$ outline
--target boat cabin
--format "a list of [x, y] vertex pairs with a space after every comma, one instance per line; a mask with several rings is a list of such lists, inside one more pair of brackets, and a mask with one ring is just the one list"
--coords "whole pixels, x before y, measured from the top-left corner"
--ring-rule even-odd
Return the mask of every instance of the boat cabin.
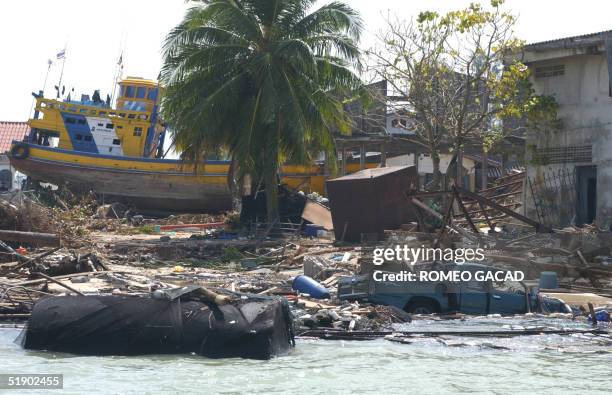
[[157, 82], [137, 77], [128, 77], [119, 82], [119, 93], [114, 110], [110, 105], [110, 100], [106, 102], [101, 99], [97, 90], [92, 99], [87, 95], [83, 95], [79, 101], [46, 99], [41, 95], [36, 95], [36, 104], [34, 116], [28, 123], [32, 129], [29, 138], [30, 143], [63, 149], [102, 155], [155, 158], [163, 156], [163, 146], [166, 128], [160, 121], [158, 115], [160, 99], [160, 87]]

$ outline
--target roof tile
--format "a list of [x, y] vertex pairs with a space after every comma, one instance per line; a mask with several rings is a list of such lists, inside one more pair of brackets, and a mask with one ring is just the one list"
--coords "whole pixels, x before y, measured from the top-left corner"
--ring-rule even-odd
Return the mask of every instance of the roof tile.
[[29, 132], [30, 128], [26, 122], [10, 122], [0, 121], [0, 155], [10, 150], [11, 144], [13, 140], [23, 140], [24, 136]]

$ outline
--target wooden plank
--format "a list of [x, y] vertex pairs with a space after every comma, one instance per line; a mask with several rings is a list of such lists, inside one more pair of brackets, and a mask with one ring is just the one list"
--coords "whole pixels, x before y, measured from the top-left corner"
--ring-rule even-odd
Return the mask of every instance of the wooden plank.
[[455, 200], [457, 200], [458, 205], [461, 211], [464, 213], [465, 217], [474, 233], [478, 235], [479, 235], [479, 231], [474, 224], [461, 199], [455, 187], [453, 185], [453, 192], [455, 196]]
[[512, 217], [532, 226], [539, 232], [554, 233], [553, 229], [538, 222], [515, 212], [496, 203], [490, 199], [485, 198], [460, 187], [457, 187], [458, 190], [462, 195], [477, 201], [479, 201], [485, 205], [492, 207]]
[[51, 246], [55, 247], [60, 245], [60, 239], [58, 235], [54, 234], [47, 233], [29, 232], [13, 231], [9, 230], [0, 230], [0, 240], [6, 241], [10, 241], [28, 244], [38, 246]]
[[81, 292], [56, 279], [45, 274], [41, 273], [37, 273], [37, 274], [45, 279], [54, 283], [64, 288], [81, 296], [85, 295]]
[[[413, 204], [422, 209], [431, 215], [443, 221], [446, 219], [443, 216], [432, 209], [418, 200], [419, 199], [412, 198], [411, 200]], [[476, 237], [470, 234], [464, 230], [452, 224], [448, 224], [445, 226], [451, 229], [471, 240], [476, 242], [478, 241]]]

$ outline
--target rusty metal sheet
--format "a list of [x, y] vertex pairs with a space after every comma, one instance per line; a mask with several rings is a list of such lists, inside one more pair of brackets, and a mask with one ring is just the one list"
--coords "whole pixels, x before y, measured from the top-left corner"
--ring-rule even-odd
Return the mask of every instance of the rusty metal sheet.
[[416, 190], [418, 183], [418, 174], [415, 166], [399, 166], [368, 169], [346, 176], [331, 180], [326, 183], [336, 239], [355, 242], [361, 241], [361, 235], [367, 233], [375, 233], [383, 236], [384, 230], [397, 229], [403, 224], [414, 221], [413, 215], [408, 206], [405, 192]]

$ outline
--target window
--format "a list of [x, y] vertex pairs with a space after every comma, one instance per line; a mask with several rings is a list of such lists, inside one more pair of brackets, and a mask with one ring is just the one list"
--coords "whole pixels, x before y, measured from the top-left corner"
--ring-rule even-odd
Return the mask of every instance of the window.
[[136, 98], [140, 99], [144, 99], [145, 97], [146, 92], [146, 88], [142, 87], [138, 87], [136, 93]]
[[83, 136], [80, 134], [76, 134], [75, 139], [75, 140], [79, 141], [83, 140]]
[[157, 98], [157, 90], [156, 88], [154, 89], [149, 89], [147, 98], [149, 99], [147, 100], [155, 101]]
[[120, 139], [113, 139], [113, 145], [120, 145]]
[[88, 135], [84, 137], [84, 141], [91, 142], [92, 140], [92, 136]]
[[98, 128], [99, 127], [103, 127], [105, 125], [102, 123], [97, 123]]
[[87, 109], [81, 109], [80, 108], [79, 113], [85, 114], [87, 111]]
[[106, 128], [111, 129], [113, 129], [114, 125], [111, 123], [107, 123], [106, 126]]
[[65, 121], [67, 122], [65, 123], [71, 124], [75, 124], [76, 122], [77, 121], [73, 118], [67, 117]]
[[85, 125], [86, 124], [86, 120], [84, 119], [78, 119], [77, 122], [77, 124], [81, 125]]
[[135, 119], [135, 114], [128, 114], [128, 119]]
[[559, 76], [563, 76], [565, 72], [565, 65], [552, 65], [554, 66], [549, 66], [537, 67], [535, 71], [535, 78], [545, 78]]
[[101, 111], [97, 114], [100, 116], [105, 116], [106, 114], [106, 112], [105, 111]]
[[136, 136], [142, 136], [142, 127], [136, 127], [135, 126], [133, 135]]
[[108, 151], [111, 152], [113, 151], [113, 147], [109, 147]]
[[126, 97], [133, 98], [135, 94], [135, 90], [133, 86], [126, 86], [125, 95]]
[[116, 128], [119, 129], [123, 129], [123, 126], [119, 125], [117, 125]]

